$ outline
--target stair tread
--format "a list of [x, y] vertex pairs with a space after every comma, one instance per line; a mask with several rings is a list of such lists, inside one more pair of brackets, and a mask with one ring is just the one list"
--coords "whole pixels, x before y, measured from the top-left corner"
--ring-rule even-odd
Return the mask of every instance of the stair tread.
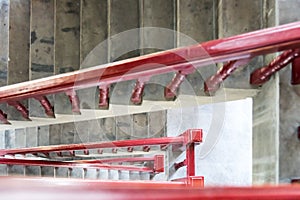
[[32, 121], [10, 121], [12, 125], [0, 125], [0, 130], [4, 130], [14, 128], [14, 129], [32, 127], [42, 126], [54, 124], [59, 124], [71, 122], [76, 122], [96, 119], [105, 118], [116, 116], [127, 115], [132, 114], [143, 113], [151, 111], [151, 112], [175, 108], [196, 106], [227, 101], [232, 101], [246, 98], [255, 96], [260, 90], [254, 89], [235, 89], [227, 88], [219, 91], [214, 97], [204, 96], [184, 95], [180, 95], [176, 101], [154, 101], [144, 100], [142, 106], [126, 105], [119, 105], [111, 104], [109, 110], [83, 109], [81, 109], [81, 115], [76, 115], [56, 114], [56, 119], [47, 118], [43, 118], [31, 117]]

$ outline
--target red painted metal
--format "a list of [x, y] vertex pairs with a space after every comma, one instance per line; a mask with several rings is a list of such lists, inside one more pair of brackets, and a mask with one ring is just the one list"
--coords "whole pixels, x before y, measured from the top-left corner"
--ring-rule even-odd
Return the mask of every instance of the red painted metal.
[[[80, 160], [52, 161], [51, 158], [50, 153], [55, 153], [62, 158], [65, 154], [66, 151], [72, 156], [76, 156], [76, 151], [79, 150], [83, 151], [85, 155], [89, 155], [89, 149], [96, 149], [111, 148], [113, 153], [117, 153], [118, 148], [128, 147], [126, 148], [132, 147], [131, 151], [134, 151], [133, 147], [140, 146], [146, 152], [150, 151], [151, 146], [172, 145], [185, 147], [186, 153], [187, 177], [182, 180], [187, 184], [190, 185], [194, 184], [198, 186], [203, 185], [203, 177], [195, 177], [195, 145], [201, 142], [203, 134], [201, 129], [189, 129], [179, 136], [175, 137], [150, 138], [131, 140], [126, 140], [107, 142], [93, 143], [60, 145], [50, 146], [13, 149], [6, 149], [0, 150], [0, 164], [34, 166], [43, 166], [62, 167], [70, 169], [75, 167], [85, 169], [91, 168], [102, 169], [108, 169], [132, 171], [151, 172], [159, 173], [164, 171], [164, 155], [156, 155], [153, 157], [140, 157], [114, 158], [102, 159]], [[154, 167], [138, 167], [132, 164], [137, 162], [152, 162]], [[26, 158], [27, 154], [35, 155], [37, 157], [43, 154], [48, 158], [46, 159]], [[22, 155], [23, 159], [16, 158], [16, 155]], [[131, 164], [121, 165], [119, 163], [131, 163]], [[112, 163], [117, 163], [117, 165]]]
[[164, 160], [164, 156], [162, 155], [155, 155], [154, 158], [154, 171], [157, 172], [164, 172], [164, 164], [165, 166]]
[[31, 121], [29, 117], [29, 112], [25, 106], [23, 105], [18, 101], [10, 101], [7, 103], [11, 106], [15, 107], [17, 111], [18, 110], [20, 112], [23, 118], [29, 121]]
[[24, 178], [14, 178], [0, 177], [0, 190], [2, 198], [7, 199], [15, 199], [19, 200], [30, 199], [41, 199], [47, 197], [47, 199], [63, 200], [66, 199], [80, 199], [99, 200], [103, 199], [114, 200], [142, 200], [184, 200], [226, 200], [230, 199], [235, 200], [296, 200], [300, 199], [300, 186], [297, 184], [293, 185], [240, 187], [213, 187], [199, 188], [197, 184], [191, 185], [181, 182], [176, 182], [134, 181], [115, 181], [83, 180], [61, 179], [49, 178], [45, 177], [41, 178], [34, 178], [30, 177]]
[[229, 76], [239, 67], [242, 65], [247, 65], [245, 64], [249, 63], [250, 59], [241, 59], [243, 60], [239, 60], [231, 61], [224, 65], [217, 73], [206, 80], [204, 84], [204, 90], [206, 94], [214, 94], [219, 88], [221, 83]]
[[11, 124], [7, 119], [7, 114], [5, 113], [1, 110], [0, 111], [0, 121], [4, 124]]
[[199, 67], [218, 62], [226, 62], [234, 60], [247, 59], [256, 56], [300, 47], [300, 37], [299, 33], [300, 27], [300, 22], [293, 23], [271, 28], [260, 30], [223, 39], [215, 40], [196, 45], [161, 52], [138, 57], [103, 65], [92, 67], [91, 68], [63, 74], [41, 79], [30, 81], [24, 83], [7, 86], [0, 88], [0, 103], [30, 98], [37, 96], [44, 96], [50, 94], [85, 88], [127, 80], [139, 79], [141, 77], [149, 77], [155, 75], [172, 72], [184, 71], [192, 66]]
[[49, 101], [46, 96], [38, 96], [40, 97], [35, 97], [36, 101], [37, 99], [43, 107], [47, 116], [54, 118], [55, 118], [54, 110], [53, 107]]
[[178, 71], [175, 75], [171, 82], [165, 87], [164, 94], [166, 100], [175, 100], [177, 95], [177, 92], [180, 86], [188, 74], [195, 72], [195, 66], [191, 65], [189, 66], [188, 66], [183, 70]]
[[99, 86], [99, 106], [97, 106], [101, 109], [108, 109], [109, 107], [109, 85], [103, 85]]
[[[89, 143], [74, 144], [58, 145], [45, 146], [25, 148], [15, 149], [4, 149], [0, 150], [0, 156], [9, 155], [23, 154], [42, 153], [59, 152], [64, 151], [68, 151], [72, 154], [70, 155], [75, 155], [75, 150], [95, 149], [112, 148], [124, 147], [145, 146], [167, 144], [185, 144], [185, 141], [187, 136], [181, 136], [177, 137], [170, 137], [154, 138], [150, 138], [131, 140], [124, 140], [107, 142]], [[203, 137], [202, 136], [202, 132], [197, 133], [201, 135], [201, 136], [198, 137]]]
[[131, 166], [121, 165], [100, 164], [96, 163], [86, 163], [88, 162], [83, 163], [74, 161], [70, 162], [66, 161], [65, 162], [59, 161], [38, 160], [25, 159], [0, 158], [0, 164], [17, 165], [31, 166], [52, 167], [73, 168], [92, 168], [99, 169], [120, 170], [130, 171], [151, 172], [156, 172], [152, 169], [147, 167], [140, 167], [129, 165]]
[[264, 67], [258, 69], [253, 72], [252, 73], [250, 79], [250, 83], [254, 85], [261, 85], [270, 79], [271, 76], [276, 72], [285, 67], [290, 63], [296, 58], [300, 56], [300, 49], [291, 49], [293, 50], [288, 50], [284, 52], [279, 56], [273, 60], [270, 64]]
[[292, 62], [292, 69], [291, 84], [295, 85], [300, 84], [300, 58], [295, 58]]
[[67, 91], [66, 92], [67, 96], [68, 96], [72, 106], [72, 112], [75, 114], [81, 114], [80, 109], [80, 104], [79, 99], [75, 91], [76, 90], [69, 90]]
[[82, 163], [95, 163], [99, 164], [108, 163], [115, 163], [132, 162], [140, 162], [149, 161], [158, 162], [157, 160], [161, 159], [161, 157], [164, 158], [163, 155], [156, 155], [152, 157], [131, 157], [113, 158], [104, 159], [90, 160], [78, 160], [75, 162]]
[[141, 79], [138, 79], [136, 83], [134, 88], [133, 91], [131, 98], [131, 102], [136, 105], [138, 105], [142, 104], [142, 99], [144, 91], [145, 83], [147, 81], [145, 81]]
[[178, 163], [174, 163], [174, 169], [177, 170], [182, 167], [185, 166], [186, 166], [186, 160], [183, 161]]
[[300, 141], [300, 126], [298, 126], [297, 131], [297, 136]]
[[179, 87], [184, 80], [186, 76], [186, 74], [181, 73], [183, 72], [178, 72], [173, 79], [166, 87], [164, 93], [166, 100], [173, 100], [175, 99], [177, 95], [177, 91]]

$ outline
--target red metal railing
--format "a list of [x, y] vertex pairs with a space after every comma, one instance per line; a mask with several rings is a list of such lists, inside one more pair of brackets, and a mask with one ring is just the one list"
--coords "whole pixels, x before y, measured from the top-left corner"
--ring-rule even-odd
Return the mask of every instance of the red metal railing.
[[[202, 129], [191, 129], [186, 131], [181, 136], [176, 137], [149, 138], [133, 140], [125, 140], [105, 142], [75, 144], [59, 145], [12, 149], [4, 149], [0, 150], [0, 164], [31, 166], [39, 166], [44, 167], [46, 166], [67, 168], [98, 169], [123, 170], [128, 171], [134, 171], [154, 173], [164, 172], [164, 155], [157, 154], [157, 155], [150, 157], [129, 157], [136, 147], [141, 147], [145, 151], [149, 151], [152, 146], [160, 146], [161, 149], [166, 149], [168, 145], [176, 148], [183, 147], [186, 151], [187, 177], [179, 180], [189, 185], [197, 184], [198, 185], [203, 185], [203, 177], [195, 176], [195, 145], [202, 142]], [[123, 148], [127, 148], [127, 157], [123, 157], [102, 159], [94, 159], [95, 155], [92, 155], [89, 160], [84, 160], [76, 159], [77, 151], [83, 151], [85, 155], [89, 155], [89, 151], [95, 151], [102, 155], [104, 149], [112, 149], [113, 152], [117, 153], [117, 148]], [[53, 154], [61, 158], [66, 156], [65, 152], [69, 152], [66, 157], [72, 156], [73, 160], [65, 160], [63, 161], [51, 160]], [[150, 162], [154, 164], [146, 167], [143, 166], [131, 165], [140, 162]], [[39, 160], [35, 157], [40, 157]], [[120, 163], [127, 163], [124, 165]]]
[[[53, 108], [47, 99], [46, 95], [63, 92], [68, 95], [71, 103], [73, 112], [80, 113], [79, 100], [76, 94], [76, 90], [95, 86], [99, 86], [99, 107], [106, 110], [109, 106], [109, 84], [117, 82], [136, 79], [137, 81], [131, 99], [134, 104], [141, 104], [143, 91], [145, 85], [152, 76], [172, 72], [176, 72], [174, 79], [165, 87], [165, 96], [167, 100], [175, 99], [176, 91], [187, 74], [193, 73], [197, 67], [202, 67], [214, 63], [228, 63], [214, 75], [206, 81], [204, 89], [208, 93], [212, 93], [218, 89], [218, 85], [232, 73], [238, 67], [247, 63], [251, 59], [256, 56], [283, 51], [285, 52], [267, 66], [256, 70], [252, 73], [250, 83], [255, 85], [264, 83], [271, 75], [285, 66], [289, 63], [293, 62], [293, 75], [292, 83], [297, 84], [300, 82], [298, 60], [300, 44], [300, 22], [275, 27], [256, 31], [227, 38], [210, 41], [195, 45], [156, 53], [89, 68], [77, 71], [40, 79], [3, 87], [0, 88], [0, 103], [7, 103], [17, 109], [22, 114], [25, 119], [29, 119], [28, 112], [26, 108], [20, 103], [21, 99], [36, 98], [43, 106], [47, 115], [54, 117]], [[5, 113], [0, 112], [0, 120], [4, 123], [8, 123]]]
[[82, 180], [62, 179], [56, 179], [44, 177], [42, 178], [34, 178], [30, 177], [26, 178], [12, 178], [2, 177], [0, 180], [0, 190], [2, 198], [7, 199], [18, 199], [23, 200], [25, 195], [31, 199], [43, 199], [43, 198], [60, 200], [67, 199], [84, 199], [88, 197], [91, 200], [98, 200], [102, 199], [117, 200], [123, 199], [124, 200], [183, 200], [226, 200], [230, 199], [235, 200], [237, 199], [242, 200], [296, 200], [300, 199], [300, 185], [268, 186], [244, 187], [215, 187], [199, 188], [199, 186], [192, 186], [186, 187], [186, 184], [179, 182], [164, 182], [142, 181], [139, 182], [125, 181], [120, 182], [114, 181]]

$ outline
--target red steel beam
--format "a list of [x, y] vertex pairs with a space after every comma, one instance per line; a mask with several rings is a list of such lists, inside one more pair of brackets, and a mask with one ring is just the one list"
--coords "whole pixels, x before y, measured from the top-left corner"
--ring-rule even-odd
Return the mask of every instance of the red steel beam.
[[[229, 199], [236, 200], [296, 200], [300, 199], [300, 186], [298, 185], [261, 186], [247, 187], [212, 187], [200, 188], [196, 186], [191, 186], [181, 182], [173, 182], [137, 181], [113, 181], [69, 179], [60, 178], [58, 179], [44, 177], [42, 178], [16, 178], [0, 177], [0, 190], [2, 198], [14, 197], [10, 199], [39, 199], [44, 198], [60, 200], [67, 199], [86, 199], [88, 194], [88, 199], [93, 200], [107, 199], [110, 200], [141, 200], [139, 199], [148, 200], [203, 200], [225, 200]], [[15, 194], [21, 194], [19, 196]]]
[[291, 84], [296, 85], [296, 84], [300, 84], [300, 58], [297, 58], [293, 60], [292, 65], [292, 69]]
[[276, 72], [285, 67], [292, 62], [298, 57], [300, 56], [300, 49], [291, 49], [284, 52], [279, 56], [272, 61], [271, 63], [264, 67], [258, 69], [251, 73], [250, 79], [250, 83], [254, 85], [261, 85], [270, 79], [271, 76]]
[[96, 149], [108, 148], [129, 147], [139, 146], [162, 145], [181, 145], [179, 144], [185, 145], [191, 141], [198, 142], [202, 142], [202, 130], [198, 129], [194, 130], [193, 129], [186, 131], [183, 135], [176, 137], [149, 138], [130, 140], [111, 141], [107, 142], [89, 143], [74, 144], [58, 145], [45, 146], [25, 148], [15, 149], [4, 149], [0, 150], [0, 156], [8, 155], [25, 154], [31, 154], [42, 153], [46, 154], [52, 152], [70, 151], [73, 154], [75, 150]]
[[83, 163], [75, 161], [69, 161], [71, 162], [65, 161], [66, 162], [61, 161], [57, 161], [39, 160], [24, 159], [0, 158], [0, 164], [15, 165], [31, 166], [52, 167], [73, 168], [90, 168], [99, 169], [120, 170], [130, 171], [151, 172], [156, 172], [152, 169], [147, 167], [142, 167], [123, 165], [112, 165], [108, 164], [88, 163]]
[[210, 94], [214, 94], [219, 88], [221, 83], [229, 76], [239, 67], [246, 64], [250, 61], [250, 57], [249, 59], [244, 59], [231, 61], [224, 65], [217, 73], [206, 80], [204, 84], [204, 89], [205, 93]]
[[271, 28], [256, 31], [227, 38], [215, 40], [199, 44], [138, 57], [98, 66], [73, 72], [63, 74], [50, 77], [2, 87], [0, 89], [0, 103], [15, 100], [13, 101], [61, 92], [65, 92], [69, 90], [85, 88], [103, 84], [107, 85], [111, 83], [127, 80], [137, 79], [140, 77], [149, 77], [160, 74], [176, 71], [181, 71], [193, 67], [201, 67], [216, 62], [226, 62], [236, 60], [251, 58], [255, 56], [296, 48], [300, 47], [300, 22], [293, 23]]

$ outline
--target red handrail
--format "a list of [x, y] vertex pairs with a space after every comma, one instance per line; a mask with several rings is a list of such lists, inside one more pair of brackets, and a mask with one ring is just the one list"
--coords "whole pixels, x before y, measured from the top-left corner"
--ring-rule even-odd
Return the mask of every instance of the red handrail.
[[[35, 98], [39, 99], [45, 110], [51, 116], [53, 115], [52, 108], [48, 101], [45, 101], [46, 95], [62, 92], [67, 93], [72, 104], [72, 110], [80, 114], [79, 100], [76, 94], [75, 90], [96, 86], [100, 86], [99, 108], [108, 109], [109, 92], [108, 88], [109, 84], [122, 81], [137, 79], [138, 81], [131, 100], [136, 104], [140, 104], [144, 86], [149, 78], [153, 76], [171, 72], [178, 72], [180, 79], [177, 74], [174, 79], [166, 88], [165, 94], [167, 99], [174, 99], [176, 91], [185, 76], [190, 73], [193, 73], [195, 67], [200, 67], [214, 63], [220, 63], [232, 61], [248, 60], [256, 56], [282, 51], [296, 49], [300, 47], [300, 22], [296, 22], [280, 26], [260, 30], [227, 38], [210, 41], [190, 46], [169, 50], [107, 64], [97, 66], [73, 72], [53, 76], [17, 84], [6, 86], [0, 88], [0, 103], [9, 103], [13, 105], [20, 105], [20, 100], [31, 98]], [[218, 72], [217, 76], [222, 78], [211, 79], [210, 84], [213, 86], [217, 85], [233, 71], [229, 69]], [[28, 112], [23, 109], [19, 110], [25, 118], [28, 118]], [[4, 123], [8, 123], [4, 114], [0, 114], [0, 119]], [[258, 79], [265, 74], [259, 73], [254, 76]], [[257, 82], [252, 79], [252, 84]], [[231, 67], [237, 68], [236, 64]], [[210, 88], [216, 89], [216, 87], [205, 87]], [[268, 76], [275, 72], [272, 71]], [[223, 73], [228, 75], [221, 75]]]
[[20, 148], [12, 149], [0, 149], [0, 156], [11, 155], [22, 154], [20, 155], [29, 154], [38, 154], [36, 153], [48, 154], [51, 152], [76, 151], [75, 150], [97, 149], [110, 148], [133, 147], [140, 146], [163, 145], [174, 145], [178, 144], [181, 145], [185, 145], [194, 142], [202, 142], [202, 134], [203, 134], [201, 129], [193, 129], [185, 131], [181, 136], [175, 137], [150, 138], [131, 140], [107, 141], [105, 142], [89, 143], [72, 144], [58, 145], [42, 146], [36, 147]]

